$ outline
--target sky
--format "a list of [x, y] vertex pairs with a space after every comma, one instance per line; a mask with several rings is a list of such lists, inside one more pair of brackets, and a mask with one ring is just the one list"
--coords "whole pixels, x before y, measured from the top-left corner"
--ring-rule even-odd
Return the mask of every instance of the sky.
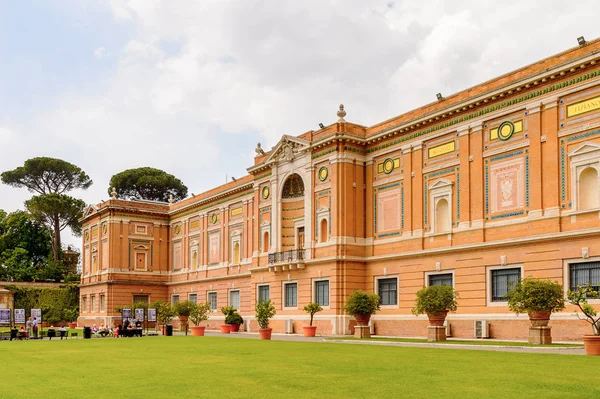
[[[268, 150], [285, 134], [296, 135], [336, 122], [339, 103], [344, 103], [348, 121], [369, 126], [432, 102], [438, 92], [446, 96], [575, 46], [580, 35], [589, 40], [599, 37], [595, 1], [578, 0], [576, 7], [566, 7], [563, 1], [415, 1], [341, 0], [265, 1], [241, 0], [0, 0], [0, 172], [20, 167], [26, 159], [41, 156], [61, 158], [82, 168], [95, 182], [88, 190], [71, 193], [92, 205], [107, 199], [110, 176], [129, 168], [149, 166], [165, 170], [181, 179], [192, 193], [199, 194], [225, 182], [227, 178], [244, 176], [252, 161], [257, 141]], [[21, 208], [32, 193], [0, 184], [0, 208], [10, 212]], [[63, 240], [80, 248], [80, 239], [64, 231]]]

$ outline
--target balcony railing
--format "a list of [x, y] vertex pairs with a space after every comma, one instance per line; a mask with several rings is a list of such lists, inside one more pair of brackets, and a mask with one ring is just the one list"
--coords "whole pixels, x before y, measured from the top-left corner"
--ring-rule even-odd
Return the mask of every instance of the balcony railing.
[[304, 260], [304, 255], [305, 249], [294, 249], [292, 250], [282, 251], [268, 254], [268, 264], [270, 265], [280, 263], [289, 263], [296, 262]]

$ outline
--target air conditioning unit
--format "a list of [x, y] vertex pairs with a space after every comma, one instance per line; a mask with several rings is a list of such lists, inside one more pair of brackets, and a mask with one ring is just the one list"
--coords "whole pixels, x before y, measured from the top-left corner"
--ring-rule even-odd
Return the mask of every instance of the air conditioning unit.
[[375, 335], [375, 328], [374, 321], [372, 320], [370, 320], [368, 324], [370, 330], [370, 334], [373, 335]]
[[475, 338], [489, 338], [489, 325], [487, 321], [485, 320], [478, 320], [474, 321], [474, 334]]
[[284, 333], [288, 334], [292, 334], [294, 332], [293, 329], [293, 324], [294, 324], [293, 320], [289, 319], [287, 320], [285, 320], [284, 329]]
[[445, 333], [446, 337], [451, 337], [451, 330], [450, 323], [446, 320], [445, 320], [443, 325], [445, 328]]

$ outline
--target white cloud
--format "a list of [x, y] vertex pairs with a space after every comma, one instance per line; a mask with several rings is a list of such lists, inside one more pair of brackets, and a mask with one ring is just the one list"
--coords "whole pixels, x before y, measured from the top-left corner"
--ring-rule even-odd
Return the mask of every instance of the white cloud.
[[5, 127], [0, 126], [0, 139], [6, 139], [6, 140], [12, 137], [13, 136], [13, 132], [9, 129]]
[[105, 58], [110, 56], [110, 54], [104, 47], [100, 47], [94, 50], [94, 56], [98, 59], [100, 59]]

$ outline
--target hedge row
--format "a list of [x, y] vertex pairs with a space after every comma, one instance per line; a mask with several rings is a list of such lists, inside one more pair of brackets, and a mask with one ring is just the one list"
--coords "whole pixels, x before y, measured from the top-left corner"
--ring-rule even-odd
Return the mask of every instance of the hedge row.
[[79, 315], [79, 286], [72, 284], [59, 288], [42, 288], [26, 287], [6, 286], [5, 288], [14, 293], [14, 307], [17, 309], [25, 309], [26, 317], [29, 318], [31, 309], [42, 309], [42, 321], [52, 324], [56, 324], [62, 321], [75, 321]]

